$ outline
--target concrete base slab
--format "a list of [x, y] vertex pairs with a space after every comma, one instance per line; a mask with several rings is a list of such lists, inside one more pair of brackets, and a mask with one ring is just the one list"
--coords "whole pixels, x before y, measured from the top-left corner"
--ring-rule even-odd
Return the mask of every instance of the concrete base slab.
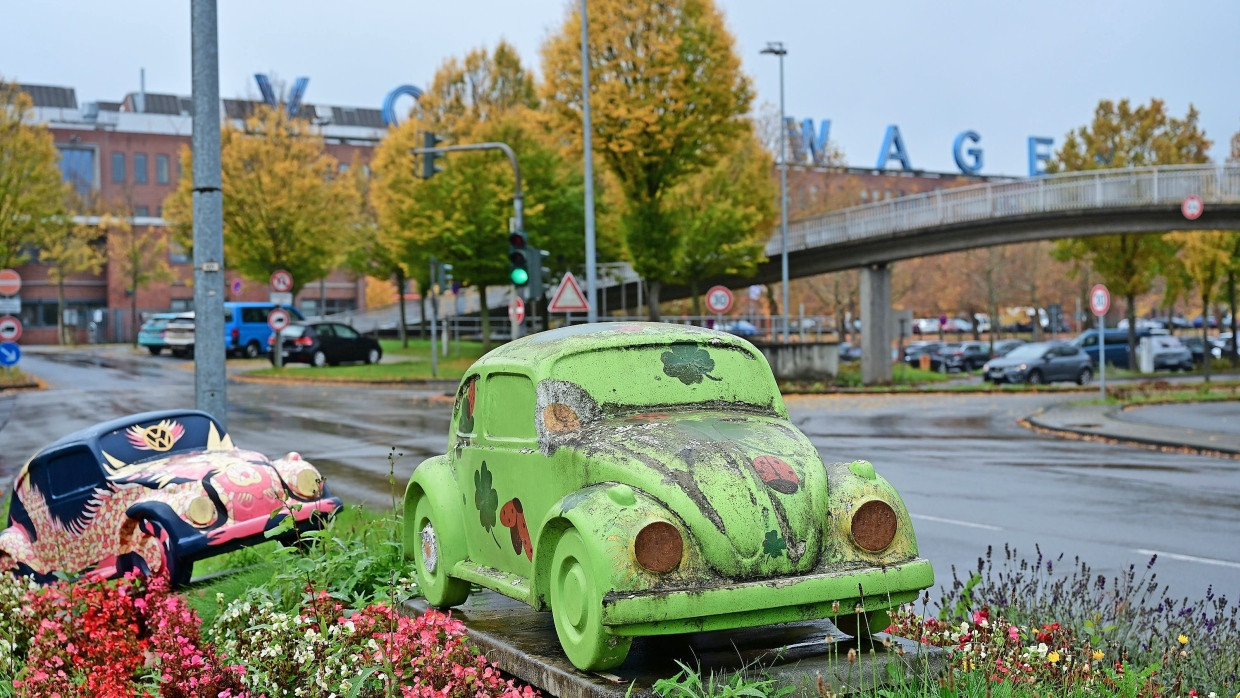
[[[561, 651], [550, 613], [536, 612], [524, 604], [490, 591], [475, 592], [465, 604], [452, 610], [452, 615], [466, 624], [472, 642], [506, 672], [558, 698], [615, 698], [652, 696], [654, 682], [675, 676], [681, 669], [677, 661], [701, 672], [704, 679], [714, 673], [717, 683], [741, 670], [756, 678], [771, 677], [781, 686], [794, 686], [791, 696], [818, 697], [817, 684], [819, 675], [830, 693], [846, 693], [889, 683], [892, 675], [907, 677], [937, 676], [944, 666], [944, 652], [883, 634], [860, 642], [841, 633], [829, 621], [802, 622], [718, 632], [636, 638], [625, 664], [608, 673], [582, 672], [573, 667]], [[421, 598], [406, 603], [406, 611], [420, 614], [428, 608]], [[857, 663], [846, 660], [850, 649], [857, 649]]]

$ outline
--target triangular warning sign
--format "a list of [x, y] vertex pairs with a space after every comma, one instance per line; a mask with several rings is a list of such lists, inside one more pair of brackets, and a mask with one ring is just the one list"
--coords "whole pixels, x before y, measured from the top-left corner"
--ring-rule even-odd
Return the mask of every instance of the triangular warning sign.
[[589, 310], [589, 306], [577, 281], [571, 272], [567, 272], [553, 295], [553, 299], [548, 307], [548, 312], [585, 312]]

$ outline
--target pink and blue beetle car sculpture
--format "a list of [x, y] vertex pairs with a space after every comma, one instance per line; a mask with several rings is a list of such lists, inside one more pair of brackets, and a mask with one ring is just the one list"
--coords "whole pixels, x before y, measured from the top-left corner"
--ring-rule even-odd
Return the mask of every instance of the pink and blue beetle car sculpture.
[[114, 420], [70, 434], [38, 452], [17, 474], [8, 514], [8, 527], [0, 532], [0, 568], [44, 582], [55, 580], [57, 572], [73, 575], [89, 572], [109, 577], [136, 570], [151, 574], [167, 574], [174, 586], [189, 582], [194, 561], [266, 540], [265, 533], [279, 525], [284, 516], [293, 516], [298, 529], [316, 528], [341, 508], [341, 501], [327, 492], [319, 472], [295, 452], [273, 461], [260, 453], [235, 447], [218, 422], [204, 412], [182, 410], [144, 413]]

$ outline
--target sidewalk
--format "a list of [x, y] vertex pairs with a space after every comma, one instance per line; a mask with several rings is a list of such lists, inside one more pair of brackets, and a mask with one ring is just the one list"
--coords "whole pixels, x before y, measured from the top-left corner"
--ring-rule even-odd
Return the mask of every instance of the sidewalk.
[[1220, 422], [1217, 414], [1220, 407], [1240, 415], [1240, 406], [1235, 403], [1184, 403], [1135, 407], [1126, 410], [1116, 406], [1063, 404], [1046, 408], [1026, 418], [1033, 427], [1057, 433], [1116, 440], [1122, 442], [1162, 448], [1185, 448], [1201, 453], [1240, 458], [1240, 431], [1232, 425]]

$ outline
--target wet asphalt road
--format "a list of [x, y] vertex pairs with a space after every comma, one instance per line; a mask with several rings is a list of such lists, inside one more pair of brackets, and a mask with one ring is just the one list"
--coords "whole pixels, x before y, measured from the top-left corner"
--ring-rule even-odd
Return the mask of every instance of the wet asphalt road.
[[[999, 564], [1006, 543], [1032, 559], [1035, 543], [1053, 557], [1065, 552], [1065, 572], [1077, 554], [1108, 578], [1131, 563], [1141, 568], [1156, 551], [1158, 580], [1172, 584], [1172, 595], [1200, 598], [1209, 584], [1234, 599], [1240, 591], [1240, 460], [1168, 453], [1040, 435], [1020, 427], [1016, 421], [1042, 407], [1079, 395], [882, 395], [788, 398], [793, 421], [816, 443], [825, 461], [867, 459], [900, 490], [913, 516], [923, 556], [933, 561], [939, 584], [950, 584], [953, 564], [965, 575], [992, 544]], [[229, 429], [238, 445], [273, 455], [296, 449], [322, 469], [335, 493], [349, 502], [381, 507], [390, 506], [389, 455], [393, 447], [403, 455], [394, 466], [397, 497], [417, 460], [442, 452], [448, 427], [449, 403], [430, 399], [441, 392], [397, 387], [280, 385], [229, 382]], [[188, 362], [113, 349], [42, 353], [35, 348], [24, 354], [22, 368], [48, 382], [50, 390], [0, 394], [0, 487], [6, 490], [16, 469], [37, 449], [74, 429], [131, 412], [194, 406], [192, 368]], [[1236, 413], [1233, 407], [1218, 407], [1220, 423]], [[247, 362], [229, 361], [230, 373], [243, 368]], [[1126, 413], [1129, 419], [1154, 407]]]

